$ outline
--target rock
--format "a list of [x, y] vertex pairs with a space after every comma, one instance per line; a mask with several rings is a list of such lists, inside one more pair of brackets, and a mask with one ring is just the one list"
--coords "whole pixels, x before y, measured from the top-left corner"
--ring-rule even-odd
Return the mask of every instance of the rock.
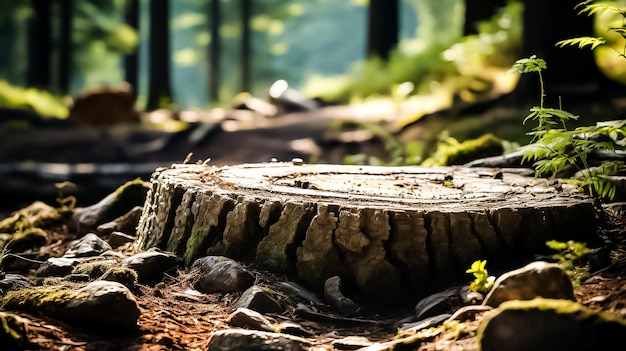
[[114, 232], [111, 232], [107, 241], [112, 248], [115, 249], [128, 243], [134, 242], [136, 238], [136, 237], [120, 232], [116, 231], [112, 231]]
[[75, 266], [79, 264], [80, 260], [75, 258], [66, 258], [62, 257], [60, 258], [49, 258], [37, 269], [36, 274], [37, 277], [55, 277], [64, 276], [70, 274]]
[[103, 259], [101, 260], [80, 262], [72, 269], [72, 274], [83, 274], [87, 275], [90, 279], [95, 279], [103, 275], [107, 271], [118, 264], [118, 262], [114, 260], [109, 260]]
[[571, 281], [565, 272], [555, 263], [550, 263], [543, 261], [536, 261], [516, 270], [511, 271], [504, 274], [497, 278], [492, 288], [483, 301], [483, 305], [498, 307], [501, 303], [511, 300], [530, 300], [540, 296], [546, 298], [574, 300], [574, 296], [573, 287]]
[[270, 331], [275, 331], [273, 324], [266, 318], [261, 314], [253, 310], [245, 308], [238, 308], [227, 317], [227, 323], [235, 327], [247, 328], [255, 330]]
[[269, 288], [257, 285], [253, 285], [245, 291], [238, 300], [235, 306], [237, 308], [245, 308], [262, 313], [273, 313], [282, 311], [284, 309], [280, 302], [272, 295], [278, 295], [278, 292], [273, 291]]
[[510, 301], [502, 303], [495, 313], [487, 316], [480, 324], [478, 336], [481, 351], [494, 351], [498, 350], [517, 351], [578, 351], [611, 350], [623, 349], [626, 332], [626, 321], [605, 312], [594, 312], [573, 301], [538, 298], [532, 300], [520, 301]]
[[123, 215], [109, 222], [101, 224], [97, 227], [97, 232], [101, 235], [110, 234], [115, 231], [133, 235], [135, 234], [136, 228], [143, 210], [143, 206], [134, 206], [130, 211]]
[[17, 351], [24, 350], [29, 340], [27, 329], [28, 320], [18, 316], [5, 312], [0, 311], [0, 343], [3, 351]]
[[76, 296], [68, 302], [62, 310], [63, 318], [74, 323], [79, 326], [83, 324], [91, 326], [110, 328], [133, 330], [137, 328], [137, 322], [141, 313], [138, 305], [132, 293], [123, 285], [119, 283], [110, 281], [95, 281], [81, 288], [76, 291]]
[[59, 211], [58, 209], [40, 201], [35, 201], [28, 206], [13, 213], [11, 216], [0, 221], [0, 233], [14, 233], [30, 227], [47, 228], [53, 225], [61, 223], [64, 218], [64, 214]]
[[209, 351], [254, 351], [263, 350], [286, 351], [307, 351], [311, 345], [311, 342], [303, 338], [284, 334], [269, 332], [232, 329], [213, 332], [210, 338], [206, 350]]
[[110, 245], [105, 241], [99, 238], [95, 233], [89, 233], [81, 238], [73, 242], [69, 249], [63, 254], [63, 258], [71, 258], [90, 257], [97, 256], [108, 250], [112, 249]]
[[165, 272], [179, 265], [179, 260], [176, 256], [169, 253], [154, 251], [146, 251], [133, 255], [122, 260], [121, 266], [132, 269], [137, 272], [138, 281], [141, 282], [148, 283], [153, 282], [162, 278], [164, 273]]
[[339, 276], [335, 276], [327, 279], [324, 285], [324, 295], [329, 304], [339, 312], [344, 315], [351, 315], [357, 312], [360, 308], [356, 303], [349, 298], [344, 295], [341, 290], [342, 286], [341, 278]]
[[149, 183], [138, 178], [124, 184], [94, 205], [76, 208], [69, 222], [69, 227], [80, 236], [90, 232], [96, 231], [98, 226], [111, 221], [127, 213], [136, 206], [142, 206], [145, 201], [147, 192], [149, 188]]
[[276, 288], [289, 295], [290, 297], [301, 300], [301, 302], [305, 302], [308, 304], [325, 305], [321, 300], [316, 297], [313, 293], [300, 285], [294, 282], [288, 281], [283, 282], [279, 282], [276, 284]]
[[6, 274], [3, 279], [0, 280], [0, 295], [12, 290], [16, 290], [24, 288], [28, 288], [33, 286], [33, 283], [26, 277], [22, 275], [18, 274]]
[[135, 270], [129, 268], [123, 267], [112, 267], [103, 274], [99, 279], [102, 280], [117, 282], [125, 286], [130, 289], [135, 288], [138, 281], [138, 276]]
[[208, 256], [197, 259], [192, 265], [191, 270], [196, 269], [200, 277], [194, 286], [197, 290], [204, 293], [225, 292], [230, 292], [243, 290], [249, 288], [254, 282], [255, 278], [252, 273], [235, 260], [221, 256]]
[[430, 295], [420, 300], [415, 307], [415, 316], [416, 320], [420, 320], [426, 318], [446, 313], [450, 313], [463, 304], [462, 295], [462, 289], [458, 287], [453, 287], [443, 291]]
[[106, 328], [133, 330], [137, 329], [137, 323], [140, 313], [139, 307], [133, 295], [126, 287], [119, 283], [107, 281], [94, 281], [76, 290], [73, 286], [59, 285], [49, 285], [17, 290], [8, 292], [2, 299], [4, 308], [20, 310], [44, 314], [64, 321], [75, 326], [83, 328]]
[[29, 250], [35, 250], [40, 247], [45, 245], [47, 242], [47, 234], [43, 229], [35, 227], [31, 227], [16, 232], [12, 234], [0, 234], [0, 246], [12, 252], [23, 252]]

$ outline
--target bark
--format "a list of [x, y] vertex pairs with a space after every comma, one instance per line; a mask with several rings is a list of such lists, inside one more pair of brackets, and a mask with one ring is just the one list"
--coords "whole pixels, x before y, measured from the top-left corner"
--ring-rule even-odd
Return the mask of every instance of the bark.
[[371, 0], [369, 7], [368, 30], [368, 55], [380, 57], [387, 60], [391, 51], [398, 44], [398, 28], [399, 24], [398, 5], [398, 0]]
[[159, 109], [162, 99], [167, 99], [171, 100], [172, 96], [171, 89], [170, 70], [169, 19], [169, 0], [151, 0], [150, 5], [150, 56], [148, 92], [148, 97], [146, 109], [150, 110]]
[[442, 168], [351, 166], [331, 165], [295, 165], [284, 163], [246, 164], [221, 168], [204, 165], [175, 165], [155, 171], [138, 228], [138, 248], [145, 249], [156, 247], [171, 251], [182, 257], [187, 265], [203, 255], [218, 254], [237, 259], [251, 259], [267, 269], [290, 275], [314, 289], [321, 289], [325, 280], [337, 275], [365, 296], [377, 302], [423, 296], [450, 283], [466, 277], [465, 271], [475, 259], [488, 259], [494, 267], [506, 267], [533, 254], [546, 252], [545, 241], [550, 240], [584, 240], [596, 232], [596, 219], [592, 201], [573, 186], [527, 176], [523, 170], [452, 167]]

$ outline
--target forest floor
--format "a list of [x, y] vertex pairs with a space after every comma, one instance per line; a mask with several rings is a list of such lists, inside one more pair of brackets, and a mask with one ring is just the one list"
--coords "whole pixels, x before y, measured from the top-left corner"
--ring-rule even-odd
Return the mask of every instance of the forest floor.
[[[136, 298], [142, 312], [138, 322], [139, 330], [133, 333], [112, 335], [104, 330], [100, 332], [86, 331], [45, 316], [15, 312], [28, 320], [27, 326], [30, 343], [28, 350], [74, 350], [81, 351], [120, 350], [154, 351], [159, 350], [206, 350], [212, 332], [231, 328], [226, 321], [240, 293], [200, 294], [190, 293], [189, 275], [181, 270], [177, 276], [166, 276], [163, 282], [149, 286], [140, 286]], [[575, 295], [578, 302], [594, 310], [609, 312], [626, 319], [626, 261], [622, 259], [618, 263], [592, 275], [575, 289]], [[315, 346], [312, 350], [335, 350], [331, 341], [350, 336], [364, 337], [373, 342], [391, 340], [396, 334], [385, 327], [365, 327], [361, 325], [336, 325], [308, 320], [292, 315], [294, 320], [314, 335]], [[464, 335], [442, 333], [434, 335], [415, 347], [418, 351], [451, 350], [478, 350], [476, 331], [481, 317], [474, 321], [467, 321]], [[600, 226], [599, 235], [610, 242], [614, 251], [623, 257], [626, 252], [626, 216], [620, 218], [612, 217]], [[411, 314], [412, 308], [384, 314], [386, 320], [399, 320]], [[55, 232], [55, 238], [68, 241], [74, 238], [69, 233]], [[281, 279], [265, 272], [265, 279]], [[364, 316], [375, 321], [376, 316]], [[283, 317], [290, 314], [284, 312]]]

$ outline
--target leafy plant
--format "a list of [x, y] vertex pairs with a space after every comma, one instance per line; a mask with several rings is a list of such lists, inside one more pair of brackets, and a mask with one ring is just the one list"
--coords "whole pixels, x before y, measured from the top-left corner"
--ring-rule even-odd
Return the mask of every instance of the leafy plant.
[[559, 252], [552, 256], [560, 266], [568, 275], [574, 285], [578, 285], [589, 273], [589, 266], [584, 262], [584, 258], [588, 256], [591, 252], [591, 249], [587, 248], [586, 243], [577, 242], [570, 240], [566, 242], [552, 240], [545, 243], [549, 248]]
[[560, 107], [554, 108], [545, 107], [544, 102], [546, 97], [542, 72], [547, 66], [545, 61], [534, 55], [528, 58], [518, 60], [511, 69], [511, 73], [529, 73], [536, 72], [539, 78], [540, 86], [540, 105], [531, 108], [529, 113], [522, 123], [526, 124], [529, 120], [536, 121], [537, 125], [528, 134], [532, 136], [531, 143], [525, 147], [522, 162], [534, 160], [535, 173], [537, 177], [552, 175], [556, 175], [568, 166], [574, 166], [578, 171], [578, 176], [567, 180], [578, 185], [580, 189], [588, 189], [592, 197], [600, 198], [613, 199], [616, 192], [616, 187], [609, 177], [624, 167], [624, 161], [604, 161], [598, 166], [590, 167], [589, 160], [591, 154], [600, 151], [613, 151], [616, 145], [623, 145], [626, 135], [624, 128], [626, 121], [612, 121], [600, 123], [594, 126], [585, 126], [569, 130], [566, 123], [576, 120], [580, 117], [564, 110]]
[[490, 276], [486, 268], [486, 260], [479, 260], [474, 262], [473, 262], [470, 268], [466, 270], [466, 273], [473, 274], [475, 279], [470, 284], [470, 290], [485, 294], [490, 290], [493, 285], [495, 281], [495, 276]]

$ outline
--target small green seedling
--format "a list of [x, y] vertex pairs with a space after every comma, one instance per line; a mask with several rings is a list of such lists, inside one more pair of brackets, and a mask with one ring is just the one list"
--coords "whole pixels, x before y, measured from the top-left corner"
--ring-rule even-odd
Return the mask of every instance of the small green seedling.
[[534, 160], [535, 173], [536, 177], [549, 176], [555, 176], [567, 166], [575, 167], [581, 176], [566, 180], [575, 184], [582, 190], [587, 189], [593, 198], [612, 200], [616, 194], [616, 186], [609, 176], [616, 173], [624, 167], [624, 161], [603, 161], [599, 166], [591, 167], [588, 162], [591, 155], [598, 151], [613, 151], [616, 145], [620, 144], [626, 136], [624, 128], [626, 121], [613, 121], [601, 122], [594, 126], [582, 126], [568, 131], [567, 123], [580, 117], [560, 108], [548, 108], [544, 106], [545, 94], [542, 71], [547, 68], [546, 62], [534, 55], [528, 58], [518, 60], [509, 72], [522, 73], [537, 72], [540, 83], [540, 105], [532, 108], [523, 122], [536, 121], [537, 125], [528, 134], [532, 136], [531, 144], [525, 146], [522, 162]]
[[552, 256], [563, 270], [567, 273], [575, 286], [577, 286], [582, 280], [588, 276], [589, 272], [589, 268], [585, 260], [591, 252], [586, 243], [576, 242], [572, 240], [564, 242], [552, 240], [545, 243], [551, 249], [558, 252]]
[[470, 285], [470, 290], [478, 292], [484, 294], [488, 292], [494, 284], [495, 280], [495, 276], [490, 276], [486, 268], [487, 260], [479, 260], [472, 263], [471, 268], [467, 269], [466, 273], [474, 275], [475, 279]]

